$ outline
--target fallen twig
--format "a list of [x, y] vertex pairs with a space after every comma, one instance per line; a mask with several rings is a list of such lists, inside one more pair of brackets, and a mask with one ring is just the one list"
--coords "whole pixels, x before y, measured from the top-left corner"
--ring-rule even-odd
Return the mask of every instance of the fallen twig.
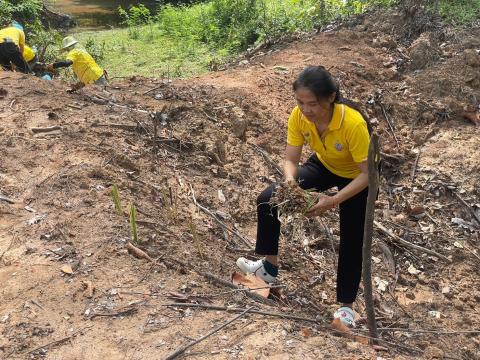
[[235, 235], [249, 248], [251, 249], [252, 247], [252, 243], [241, 235], [237, 230], [231, 228], [227, 225], [225, 224], [210, 210], [197, 202], [193, 188], [191, 184], [190, 183], [190, 187], [192, 198], [194, 203], [198, 208], [212, 217], [221, 226], [226, 230]]
[[108, 313], [94, 313], [91, 315], [89, 317], [90, 320], [94, 319], [96, 317], [106, 317], [125, 316], [130, 315], [138, 311], [139, 310], [135, 307], [128, 307], [130, 308], [126, 309], [116, 312]]
[[334, 256], [334, 262], [335, 268], [337, 265], [337, 256], [335, 248], [335, 242], [332, 234], [330, 230], [321, 217], [315, 217], [315, 220], [320, 224], [327, 236], [330, 242]]
[[[234, 289], [245, 289], [243, 288], [238, 286], [228, 281], [222, 279], [210, 273], [204, 273], [200, 272], [199, 274], [203, 276], [214, 283], [227, 287]], [[245, 295], [257, 301], [268, 305], [273, 306], [275, 305], [275, 302], [256, 293], [252, 291], [245, 291]]]
[[237, 292], [246, 292], [263, 289], [271, 289], [284, 288], [287, 286], [283, 285], [272, 285], [270, 286], [259, 287], [253, 288], [241, 288], [229, 290], [214, 294], [197, 294], [194, 296], [205, 298], [210, 298], [217, 297], [219, 296]]
[[83, 107], [72, 104], [67, 104], [66, 106], [70, 107], [71, 108], [77, 109], [78, 110], [82, 110], [82, 108]]
[[403, 161], [405, 160], [405, 156], [401, 154], [389, 154], [382, 152], [380, 152], [382, 158], [395, 160], [398, 161]]
[[448, 335], [465, 334], [469, 334], [473, 335], [476, 334], [480, 334], [480, 329], [478, 330], [443, 330], [429, 329], [431, 330], [417, 329], [395, 328], [391, 328], [385, 327], [387, 328], [379, 328], [376, 330], [381, 331], [390, 332], [394, 332], [419, 333], [433, 334], [442, 335]]
[[271, 158], [267, 152], [263, 149], [257, 145], [252, 143], [249, 143], [256, 151], [260, 153], [267, 163], [275, 170], [278, 175], [283, 176], [283, 172], [279, 165], [274, 161]]
[[[238, 308], [221, 306], [202, 304], [176, 303], [172, 303], [168, 304], [161, 304], [161, 306], [170, 307], [178, 307], [199, 308], [212, 311], [219, 311], [234, 312], [238, 313], [247, 310], [244, 308]], [[320, 324], [321, 321], [312, 318], [308, 318], [297, 316], [276, 312], [271, 312], [259, 310], [252, 309], [249, 313], [273, 317], [295, 321], [309, 322], [311, 323]], [[388, 345], [392, 345], [400, 348], [406, 350], [418, 352], [421, 352], [421, 350], [407, 346], [395, 343], [381, 339], [376, 339], [380, 342]], [[341, 335], [345, 335], [340, 331], [332, 328], [326, 324], [319, 328]], [[350, 335], [355, 336], [360, 336], [368, 339], [372, 339], [370, 337], [356, 332], [351, 332]]]
[[0, 201], [4, 201], [10, 204], [15, 204], [15, 201], [11, 199], [0, 194]]
[[411, 181], [413, 184], [415, 177], [416, 171], [418, 164], [421, 153], [421, 149], [419, 149], [419, 150], [414, 163], [411, 174]]
[[146, 95], [149, 94], [149, 93], [159, 89], [163, 87], [165, 85], [163, 84], [161, 85], [156, 87], [148, 90], [142, 93], [142, 95]]
[[398, 147], [400, 146], [399, 142], [396, 136], [394, 127], [390, 119], [382, 102], [378, 97], [377, 102], [379, 105], [386, 120], [390, 130]]
[[131, 254], [138, 258], [143, 259], [145, 259], [151, 262], [155, 262], [154, 261], [147, 253], [140, 249], [135, 246], [129, 242], [128, 242], [126, 246], [127, 251]]
[[450, 189], [450, 190], [455, 197], [465, 206], [472, 215], [475, 220], [476, 220], [479, 225], [480, 223], [480, 218], [475, 211], [458, 193], [453, 190]]
[[379, 222], [375, 220], [374, 219], [374, 223], [377, 228], [383, 233], [401, 245], [407, 247], [423, 252], [449, 262], [450, 262], [450, 259], [449, 259], [445, 256], [434, 251], [411, 243], [403, 239], [389, 230], [385, 227]]
[[228, 321], [222, 325], [216, 328], [207, 334], [198, 339], [193, 341], [186, 345], [178, 349], [174, 352], [165, 358], [165, 360], [171, 360], [184, 353], [186, 350], [216, 333], [230, 324], [235, 321], [242, 317], [247, 313], [253, 309], [253, 307], [249, 307], [240, 314]]
[[[175, 303], [168, 304], [163, 304], [160, 306], [173, 307], [184, 307], [199, 308], [216, 311], [239, 312], [245, 311], [245, 308], [238, 308], [221, 306], [201, 304], [176, 303]], [[283, 313], [277, 312], [271, 312], [259, 310], [252, 310], [249, 312], [256, 314], [292, 320], [298, 321], [302, 321], [314, 323], [319, 323], [319, 321], [315, 319], [298, 316], [291, 315]]]
[[128, 124], [110, 123], [97, 123], [99, 124], [95, 124], [92, 126], [99, 127], [109, 127], [122, 129], [132, 131], [136, 130], [138, 128], [138, 124]]
[[45, 127], [35, 127], [31, 128], [31, 131], [34, 133], [43, 133], [55, 131], [62, 130], [62, 129], [60, 126], [56, 125], [55, 126]]
[[28, 351], [26, 354], [30, 354], [35, 352], [41, 349], [45, 349], [50, 347], [56, 345], [60, 344], [70, 339], [75, 336], [79, 333], [89, 329], [93, 327], [93, 325], [79, 329], [68, 336], [48, 343]]

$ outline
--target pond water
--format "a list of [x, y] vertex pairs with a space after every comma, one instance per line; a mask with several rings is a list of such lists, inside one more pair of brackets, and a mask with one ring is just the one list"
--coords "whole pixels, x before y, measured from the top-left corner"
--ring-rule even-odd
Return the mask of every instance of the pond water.
[[84, 28], [93, 29], [108, 28], [117, 25], [118, 21], [116, 13], [118, 6], [122, 6], [124, 8], [128, 8], [128, 5], [142, 3], [153, 11], [158, 5], [160, 1], [150, 0], [131, 1], [123, 0], [47, 0], [46, 3], [55, 11], [73, 16], [77, 23], [77, 27]]

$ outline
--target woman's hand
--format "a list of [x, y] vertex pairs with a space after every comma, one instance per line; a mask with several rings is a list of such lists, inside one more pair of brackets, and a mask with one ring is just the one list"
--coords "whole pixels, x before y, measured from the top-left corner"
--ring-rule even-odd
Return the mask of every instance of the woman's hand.
[[319, 216], [323, 214], [328, 210], [333, 208], [334, 207], [336, 203], [335, 202], [334, 196], [328, 196], [321, 194], [319, 200], [316, 205], [314, 205], [311, 209], [307, 211], [305, 215], [310, 218], [312, 217]]

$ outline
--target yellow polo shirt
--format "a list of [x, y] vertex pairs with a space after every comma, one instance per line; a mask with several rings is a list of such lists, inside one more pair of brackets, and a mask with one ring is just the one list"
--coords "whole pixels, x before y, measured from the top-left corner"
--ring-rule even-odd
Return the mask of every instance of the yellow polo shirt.
[[25, 45], [25, 36], [24, 32], [17, 28], [13, 27], [6, 27], [8, 28], [1, 29], [0, 32], [0, 43], [3, 43], [7, 37], [8, 38], [12, 40], [17, 46]]
[[73, 61], [72, 67], [75, 74], [79, 81], [86, 85], [91, 84], [98, 80], [104, 73], [103, 69], [98, 65], [90, 54], [84, 50], [75, 48], [67, 53], [66, 59]]
[[23, 56], [25, 60], [25, 61], [29, 62], [34, 59], [36, 54], [35, 53], [32, 48], [31, 48], [27, 45], [25, 45], [24, 48]]
[[318, 158], [325, 167], [333, 173], [339, 176], [352, 179], [358, 176], [361, 172], [356, 164], [366, 161], [368, 157], [368, 150], [370, 138], [366, 122], [359, 112], [343, 104], [335, 104], [332, 119], [327, 129], [321, 138], [314, 124], [305, 116], [302, 113], [298, 106], [293, 109], [288, 121], [288, 128], [287, 143], [292, 146], [302, 146], [307, 143], [315, 152]]

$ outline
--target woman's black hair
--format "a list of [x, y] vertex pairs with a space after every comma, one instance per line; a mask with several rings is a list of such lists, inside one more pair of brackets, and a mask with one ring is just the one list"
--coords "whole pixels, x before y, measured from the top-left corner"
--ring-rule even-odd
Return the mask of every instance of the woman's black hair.
[[307, 66], [298, 76], [293, 85], [293, 90], [296, 91], [301, 88], [305, 88], [311, 91], [315, 95], [317, 99], [325, 99], [335, 93], [334, 103], [343, 104], [358, 111], [366, 121], [369, 133], [372, 133], [372, 128], [368, 118], [361, 110], [359, 105], [348, 99], [343, 98], [340, 89], [340, 85], [326, 68], [322, 66]]

